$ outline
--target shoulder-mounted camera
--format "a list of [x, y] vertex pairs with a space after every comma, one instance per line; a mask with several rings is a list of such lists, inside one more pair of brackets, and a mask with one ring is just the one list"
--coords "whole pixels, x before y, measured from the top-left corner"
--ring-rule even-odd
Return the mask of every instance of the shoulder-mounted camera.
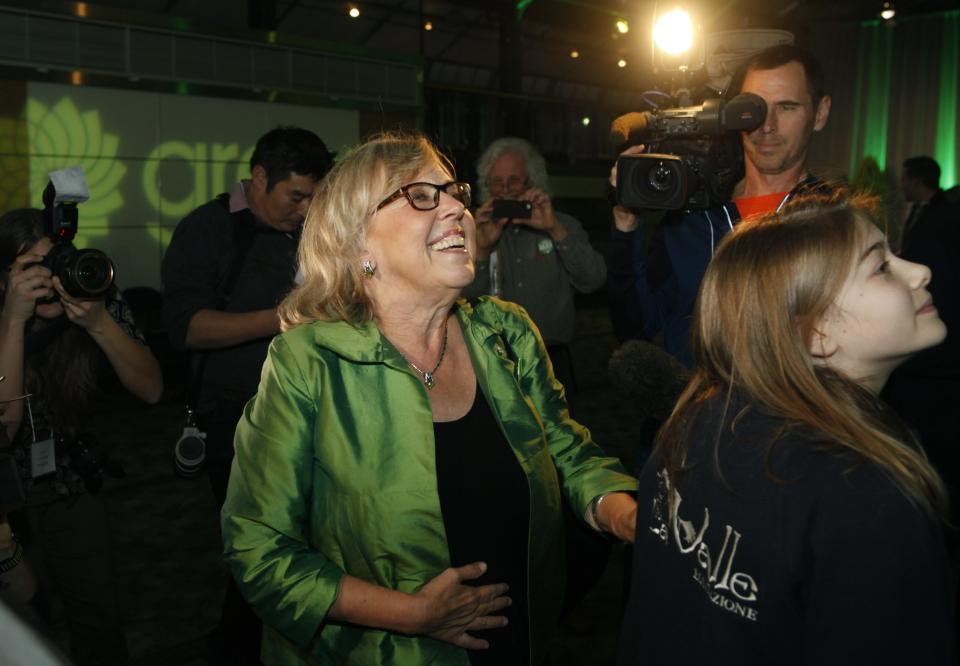
[[617, 163], [616, 195], [618, 204], [632, 208], [661, 209], [700, 209], [712, 207], [729, 199], [736, 184], [743, 176], [743, 156], [740, 132], [751, 131], [763, 124], [768, 110], [762, 97], [744, 92], [729, 101], [720, 98], [708, 99], [698, 106], [628, 113], [618, 118], [611, 125], [611, 141], [621, 146], [645, 144], [646, 153], [636, 155], [621, 156]]

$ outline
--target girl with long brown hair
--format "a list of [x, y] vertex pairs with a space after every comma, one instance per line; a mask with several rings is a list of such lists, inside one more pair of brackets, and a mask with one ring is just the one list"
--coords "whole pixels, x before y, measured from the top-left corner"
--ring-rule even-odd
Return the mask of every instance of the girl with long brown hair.
[[742, 223], [722, 242], [702, 282], [692, 328], [696, 371], [659, 435], [657, 451], [641, 473], [634, 575], [620, 651], [620, 664], [690, 663], [708, 657], [711, 664], [808, 664], [949, 663], [952, 651], [947, 555], [942, 535], [945, 501], [943, 484], [912, 437], [877, 397], [891, 371], [914, 353], [943, 341], [947, 332], [928, 293], [929, 269], [894, 256], [873, 220], [870, 201], [843, 196], [800, 198], [777, 213]]

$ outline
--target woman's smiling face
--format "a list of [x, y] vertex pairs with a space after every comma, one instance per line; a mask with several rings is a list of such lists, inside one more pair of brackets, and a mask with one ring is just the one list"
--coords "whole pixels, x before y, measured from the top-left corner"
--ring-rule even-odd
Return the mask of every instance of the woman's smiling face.
[[[370, 258], [376, 266], [375, 276], [378, 290], [409, 289], [425, 293], [460, 290], [472, 283], [474, 276], [473, 256], [475, 252], [476, 234], [474, 220], [462, 201], [445, 192], [440, 192], [438, 206], [430, 210], [417, 210], [405, 196], [397, 197], [375, 212], [367, 227], [364, 258]], [[419, 173], [409, 181], [442, 185], [452, 180], [451, 175], [435, 164]], [[411, 194], [422, 198], [437, 191], [424, 188]], [[427, 205], [432, 203], [432, 199], [423, 203]]]

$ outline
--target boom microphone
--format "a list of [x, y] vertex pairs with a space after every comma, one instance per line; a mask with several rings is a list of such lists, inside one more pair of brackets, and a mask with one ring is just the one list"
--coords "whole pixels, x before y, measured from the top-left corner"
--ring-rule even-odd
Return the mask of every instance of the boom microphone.
[[648, 122], [648, 112], [630, 112], [616, 118], [611, 124], [610, 135], [610, 142], [613, 146], [632, 145], [636, 145], [643, 142], [643, 138]]

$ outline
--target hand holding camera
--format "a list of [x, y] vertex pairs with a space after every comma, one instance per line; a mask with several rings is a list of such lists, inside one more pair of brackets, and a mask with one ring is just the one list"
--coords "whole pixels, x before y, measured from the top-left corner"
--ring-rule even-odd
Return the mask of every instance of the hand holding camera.
[[6, 320], [24, 323], [34, 315], [35, 306], [38, 300], [46, 299], [55, 293], [50, 270], [41, 265], [44, 256], [33, 252], [28, 252], [17, 257], [11, 266], [7, 286], [3, 309], [3, 315]]
[[[639, 220], [638, 215], [633, 212], [633, 210], [616, 202], [613, 207], [613, 219], [616, 229], [622, 232], [628, 233], [636, 230]], [[626, 156], [639, 155], [643, 154], [647, 148], [643, 143], [629, 147], [622, 152], [618, 159], [611, 168], [609, 179], [609, 183], [615, 192], [617, 185], [617, 178], [619, 159]]]
[[553, 240], [558, 242], [566, 236], [566, 230], [558, 221], [553, 208], [550, 196], [540, 188], [530, 188], [522, 195], [521, 201], [529, 202], [532, 206], [531, 213], [527, 219], [518, 219], [516, 222], [537, 230], [542, 231], [550, 235]]
[[110, 317], [107, 312], [104, 298], [93, 300], [76, 298], [68, 293], [59, 277], [54, 276], [52, 280], [54, 288], [59, 295], [64, 312], [70, 321], [91, 333], [98, 332]]
[[550, 195], [539, 188], [535, 187], [527, 190], [517, 199], [494, 199], [488, 202], [478, 210], [477, 224], [481, 223], [480, 212], [490, 210], [489, 216], [495, 221], [501, 223], [510, 222], [547, 232], [552, 235], [554, 230], [560, 226], [553, 211], [553, 203], [550, 199]]
[[497, 243], [508, 220], [504, 218], [497, 218], [493, 216], [495, 199], [490, 199], [476, 210], [475, 217], [477, 232], [477, 260], [485, 262], [488, 258], [493, 248]]

